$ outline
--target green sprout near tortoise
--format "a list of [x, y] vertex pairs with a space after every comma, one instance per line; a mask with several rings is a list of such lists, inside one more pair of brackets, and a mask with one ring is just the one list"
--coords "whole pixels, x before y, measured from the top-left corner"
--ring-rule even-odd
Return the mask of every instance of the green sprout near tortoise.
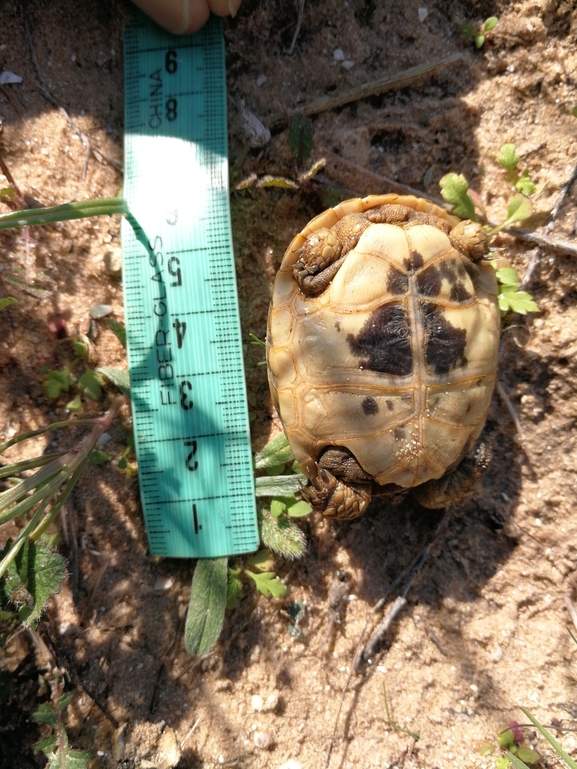
[[[512, 185], [514, 192], [507, 202], [507, 215], [501, 222], [494, 226], [485, 225], [485, 230], [490, 238], [505, 228], [529, 218], [533, 212], [533, 206], [530, 197], [537, 189], [527, 170], [517, 171], [520, 160], [514, 145], [509, 143], [501, 146], [497, 159], [506, 172], [507, 181]], [[439, 182], [444, 200], [453, 206], [452, 212], [458, 217], [479, 222], [478, 209], [481, 213], [483, 218], [487, 219], [485, 211], [479, 196], [476, 192], [470, 189], [467, 179], [462, 174], [448, 173]], [[538, 311], [538, 307], [529, 293], [519, 290], [520, 282], [517, 271], [508, 264], [502, 264], [496, 260], [493, 263], [499, 285], [499, 294], [498, 298], [500, 310], [503, 315], [514, 312], [522, 314]]]
[[498, 23], [498, 17], [493, 16], [488, 18], [480, 24], [466, 24], [461, 27], [461, 30], [464, 36], [473, 40], [477, 49], [482, 48], [487, 38], [487, 35], [495, 29]]

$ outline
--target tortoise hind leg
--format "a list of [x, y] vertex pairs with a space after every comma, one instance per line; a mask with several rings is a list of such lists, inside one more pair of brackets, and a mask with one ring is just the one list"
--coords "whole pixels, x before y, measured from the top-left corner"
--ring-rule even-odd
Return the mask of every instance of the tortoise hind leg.
[[472, 495], [476, 483], [486, 470], [491, 458], [491, 450], [486, 443], [480, 442], [473, 453], [463, 458], [457, 466], [439, 479], [429, 481], [417, 487], [413, 491], [414, 497], [423, 507], [435, 509], [444, 507], [463, 500]]
[[318, 464], [319, 472], [316, 478], [306, 487], [302, 491], [304, 498], [315, 510], [321, 512], [326, 516], [341, 519], [351, 519], [361, 516], [367, 508], [371, 498], [372, 479], [363, 470], [352, 453], [342, 447], [335, 447], [325, 450]]

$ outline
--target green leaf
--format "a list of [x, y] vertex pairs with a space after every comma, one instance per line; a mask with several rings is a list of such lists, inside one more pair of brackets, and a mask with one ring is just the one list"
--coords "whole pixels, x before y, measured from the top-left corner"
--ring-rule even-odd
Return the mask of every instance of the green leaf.
[[264, 469], [277, 465], [281, 465], [293, 461], [294, 458], [287, 439], [285, 433], [282, 432], [272, 440], [268, 442], [265, 446], [255, 457], [255, 469]]
[[483, 31], [486, 32], [492, 31], [497, 25], [498, 23], [498, 17], [493, 16], [486, 19], [483, 25]]
[[292, 115], [290, 120], [288, 141], [291, 152], [296, 159], [301, 163], [309, 157], [312, 151], [314, 144], [313, 140], [314, 134], [313, 125], [310, 119], [302, 115]]
[[533, 207], [531, 201], [522, 194], [518, 193], [509, 199], [507, 213], [507, 218], [499, 225], [492, 230], [491, 230], [490, 234], [494, 234], [506, 227], [514, 223], [525, 220], [530, 217], [533, 211]]
[[260, 572], [270, 572], [274, 565], [274, 559], [271, 552], [267, 547], [246, 559], [248, 563]]
[[536, 751], [529, 748], [523, 747], [519, 747], [517, 751], [517, 755], [519, 759], [527, 764], [536, 764], [540, 759], [540, 755]]
[[286, 511], [287, 507], [285, 503], [280, 499], [273, 499], [271, 502], [270, 511], [271, 515], [276, 518]]
[[127, 345], [126, 340], [126, 330], [124, 324], [117, 321], [113, 319], [109, 319], [108, 326], [118, 339], [124, 348], [126, 349]]
[[240, 577], [240, 569], [234, 569], [228, 568], [228, 576], [226, 600], [226, 609], [228, 610], [236, 608], [243, 590], [243, 586]]
[[100, 367], [95, 371], [107, 379], [113, 384], [125, 395], [130, 399], [130, 384], [128, 372], [117, 368], [109, 367]]
[[571, 113], [571, 115], [577, 118], [577, 105], [576, 105], [572, 108]]
[[105, 452], [101, 450], [96, 449], [91, 452], [88, 457], [89, 462], [94, 465], [102, 465], [110, 461], [113, 458]]
[[68, 391], [70, 387], [70, 376], [68, 370], [62, 371], [53, 370], [48, 373], [44, 385], [47, 396], [51, 398], [57, 398], [64, 392]]
[[80, 358], [84, 358], [88, 356], [89, 348], [87, 342], [81, 339], [76, 339], [73, 344], [73, 351], [76, 356]]
[[439, 183], [443, 199], [453, 206], [453, 213], [461, 218], [477, 221], [477, 217], [474, 210], [474, 204], [472, 199], [468, 192], [468, 182], [464, 176], [453, 173], [449, 173], [442, 177]]
[[1, 299], [0, 300], [0, 310], [4, 309], [5, 308], [10, 305], [18, 303], [17, 302], [17, 300], [13, 297], [5, 297]]
[[514, 735], [512, 730], [505, 727], [500, 727], [497, 739], [499, 746], [503, 748], [507, 748], [514, 744]]
[[499, 306], [502, 312], [510, 311], [522, 314], [529, 312], [537, 312], [540, 310], [529, 293], [522, 291], [517, 291], [515, 286], [503, 286], [499, 296]]
[[217, 558], [213, 559], [198, 559], [193, 579], [184, 636], [185, 647], [190, 654], [197, 656], [202, 656], [210, 651], [216, 643], [222, 629], [227, 598], [227, 585], [228, 579], [227, 558]]
[[[0, 598], [5, 604], [14, 592], [23, 588], [26, 592], [26, 605], [22, 606], [19, 614], [22, 622], [27, 628], [39, 619], [51, 595], [57, 593], [66, 574], [66, 564], [64, 559], [57, 553], [49, 549], [43, 541], [36, 542], [26, 540], [18, 553], [9, 566], [4, 578], [0, 583]], [[9, 551], [5, 548], [4, 555]]]
[[529, 713], [525, 708], [520, 708], [556, 752], [565, 762], [570, 769], [577, 769], [577, 763], [574, 761], [550, 732], [538, 722], [536, 718]]
[[485, 36], [482, 34], [475, 36], [475, 44], [478, 49], [480, 49], [483, 45], [485, 41]]
[[[516, 769], [530, 769], [527, 765], [515, 755], [508, 751], [507, 751], [505, 756], [501, 758], [506, 760], [510, 763], [503, 765], [507, 767], [512, 764]], [[497, 762], [497, 768], [499, 763]]]
[[295, 182], [285, 177], [265, 175], [258, 181], [257, 186], [262, 188], [269, 187], [277, 187], [285, 189], [298, 189], [298, 184]]
[[265, 597], [272, 596], [276, 598], [282, 598], [287, 592], [287, 588], [279, 579], [274, 572], [266, 572], [259, 575], [249, 571], [245, 571], [245, 574], [251, 578], [255, 583], [256, 587]]
[[470, 24], [465, 24], [461, 26], [461, 31], [464, 36], [470, 38], [474, 38], [475, 34], [475, 28]]
[[101, 376], [95, 371], [89, 368], [87, 368], [79, 381], [79, 385], [86, 396], [87, 397], [92, 400], [99, 400], [102, 394], [102, 386], [104, 382]]
[[497, 159], [498, 161], [506, 170], [511, 171], [517, 166], [520, 161], [520, 157], [517, 155], [514, 144], [508, 143], [501, 146]]
[[264, 476], [255, 479], [255, 492], [257, 497], [278, 497], [293, 494], [299, 491], [303, 485], [306, 485], [307, 480], [303, 473], [299, 473], [298, 475]]
[[513, 268], [501, 268], [496, 271], [496, 276], [498, 281], [503, 285], [507, 285], [518, 286], [519, 282], [518, 272]]
[[60, 750], [56, 750], [52, 755], [48, 756], [49, 762], [44, 769], [87, 769], [92, 758], [90, 753], [83, 751], [78, 751], [72, 750], [66, 745], [64, 749], [64, 764], [63, 764]]
[[58, 702], [58, 706], [61, 712], [69, 705], [74, 696], [74, 692], [67, 692], [62, 694]]
[[0, 229], [15, 227], [39, 225], [88, 217], [102, 215], [110, 216], [117, 213], [125, 214], [129, 213], [128, 205], [123, 198], [112, 198], [110, 199], [99, 199], [74, 202], [46, 208], [38, 208], [16, 211], [0, 215]]
[[57, 745], [58, 738], [56, 734], [52, 734], [44, 738], [37, 742], [34, 746], [34, 750], [45, 753], [48, 757], [55, 749]]
[[260, 517], [260, 532], [262, 541], [264, 545], [274, 552], [288, 558], [298, 558], [302, 556], [306, 547], [306, 539], [304, 534], [300, 527], [285, 515], [274, 517], [267, 511], [263, 511]]
[[82, 402], [80, 393], [78, 393], [74, 399], [70, 401], [66, 404], [66, 409], [72, 413], [76, 413], [80, 411], [82, 407]]
[[529, 177], [527, 172], [524, 172], [521, 178], [515, 183], [515, 187], [517, 191], [526, 196], [529, 196], [535, 194], [537, 188], [533, 181]]
[[295, 503], [287, 507], [287, 512], [288, 516], [292, 518], [299, 517], [304, 517], [312, 512], [312, 508], [307, 502], [303, 501], [295, 501]]
[[50, 703], [42, 703], [32, 714], [32, 718], [39, 723], [45, 723], [55, 727], [58, 720], [57, 715], [53, 707]]

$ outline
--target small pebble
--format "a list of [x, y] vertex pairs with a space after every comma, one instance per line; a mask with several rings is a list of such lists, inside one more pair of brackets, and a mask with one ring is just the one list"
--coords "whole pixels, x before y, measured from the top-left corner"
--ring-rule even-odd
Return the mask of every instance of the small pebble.
[[174, 580], [172, 576], [160, 576], [156, 578], [154, 585], [154, 591], [166, 591], [170, 589], [174, 584]]
[[333, 53], [333, 57], [335, 61], [344, 61], [345, 59], [344, 53], [343, 53], [342, 49], [338, 48], [336, 49], [335, 49]]
[[355, 65], [355, 62], [351, 60], [344, 60], [341, 65], [344, 69], [349, 70]]
[[419, 7], [418, 10], [418, 16], [419, 20], [421, 23], [427, 18], [428, 14], [428, 9], [424, 7]]
[[271, 746], [273, 741], [271, 736], [269, 733], [261, 731], [255, 731], [253, 738], [254, 743], [257, 748], [264, 750], [268, 750]]
[[100, 319], [112, 313], [113, 309], [111, 305], [103, 304], [98, 304], [90, 307], [90, 314], [91, 318], [96, 319]]
[[263, 74], [261, 74], [256, 78], [256, 83], [257, 87], [261, 87], [267, 80], [267, 76]]
[[279, 766], [279, 769], [302, 769], [301, 764], [295, 760], [293, 759], [289, 759], [289, 760], [285, 762]]

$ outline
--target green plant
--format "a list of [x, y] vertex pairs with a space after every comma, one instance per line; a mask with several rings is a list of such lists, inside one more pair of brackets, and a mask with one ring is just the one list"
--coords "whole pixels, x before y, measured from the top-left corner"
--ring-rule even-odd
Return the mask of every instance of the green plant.
[[461, 27], [461, 30], [464, 36], [468, 38], [473, 39], [477, 48], [481, 48], [484, 44], [488, 34], [494, 30], [498, 23], [498, 18], [493, 16], [488, 18], [483, 22], [479, 24], [466, 24]]
[[64, 692], [63, 682], [61, 676], [55, 675], [49, 682], [51, 693], [51, 702], [41, 704], [32, 714], [32, 718], [37, 722], [51, 727], [52, 733], [43, 738], [34, 746], [37, 751], [44, 753], [48, 760], [45, 769], [87, 769], [92, 756], [88, 752], [72, 750], [69, 744], [68, 736], [63, 721], [63, 712], [72, 700], [73, 692]]
[[[287, 588], [274, 571], [274, 555], [298, 559], [305, 551], [305, 536], [293, 519], [307, 515], [312, 510], [308, 504], [293, 497], [306, 480], [296, 464], [285, 435], [281, 433], [264, 447], [255, 457], [255, 470], [265, 472], [255, 480], [260, 538], [264, 547], [255, 554], [244, 559], [236, 559], [229, 565], [227, 558], [199, 559], [194, 574], [185, 629], [185, 646], [192, 655], [201, 656], [209, 652], [217, 641], [223, 625], [225, 610], [237, 607], [247, 580], [256, 590], [266, 597], [282, 598], [287, 592]], [[263, 503], [262, 498], [272, 498], [269, 504]]]
[[[536, 187], [526, 169], [519, 173], [517, 169], [520, 159], [513, 144], [506, 144], [501, 147], [497, 158], [500, 164], [507, 172], [507, 180], [513, 187], [515, 191], [508, 201], [506, 216], [498, 225], [491, 227], [486, 224], [484, 228], [489, 237], [489, 244], [493, 236], [504, 228], [528, 218], [533, 212], [532, 204], [528, 196], [535, 193]], [[502, 315], [513, 312], [522, 314], [538, 311], [538, 307], [529, 293], [519, 290], [520, 281], [516, 270], [505, 260], [495, 260], [491, 263], [495, 269], [499, 287], [499, 305]], [[467, 180], [463, 174], [448, 173], [439, 182], [443, 199], [453, 206], [452, 212], [461, 218], [479, 221], [479, 213], [486, 221], [486, 214], [480, 197], [476, 191], [470, 189]]]

